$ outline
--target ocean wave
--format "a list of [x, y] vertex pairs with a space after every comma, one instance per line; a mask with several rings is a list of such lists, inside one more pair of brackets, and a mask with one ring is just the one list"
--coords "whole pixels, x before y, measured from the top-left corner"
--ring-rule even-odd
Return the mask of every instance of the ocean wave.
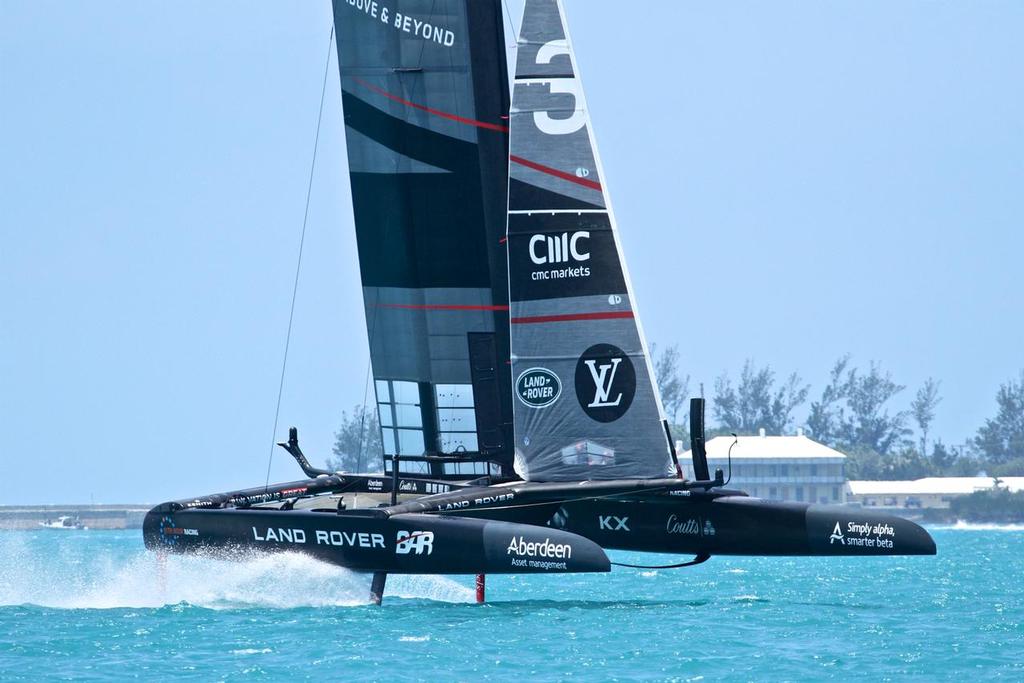
[[[332, 565], [298, 553], [239, 555], [229, 559], [205, 556], [158, 556], [145, 550], [131, 553], [79, 553], [58, 547], [53, 555], [11, 534], [0, 540], [0, 606], [27, 605], [64, 609], [154, 608], [181, 604], [212, 609], [339, 607], [367, 605], [369, 598], [369, 576]], [[473, 602], [473, 590], [443, 576], [389, 576], [385, 597], [428, 599], [445, 602]]]
[[932, 527], [936, 529], [949, 530], [980, 531], [1002, 531], [1019, 532], [1024, 531], [1024, 524], [1005, 524], [983, 523], [970, 523], [959, 519], [954, 525], [944, 525]]

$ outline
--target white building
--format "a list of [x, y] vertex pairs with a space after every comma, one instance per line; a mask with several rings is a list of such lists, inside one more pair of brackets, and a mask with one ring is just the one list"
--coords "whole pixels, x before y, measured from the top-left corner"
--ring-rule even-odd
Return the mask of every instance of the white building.
[[[866, 507], [917, 508], [949, 508], [953, 499], [982, 490], [992, 489], [996, 481], [991, 477], [979, 476], [977, 477], [929, 477], [915, 480], [879, 481], [862, 481], [856, 480], [847, 482], [847, 497], [850, 503], [858, 503]], [[1024, 491], [1024, 477], [1006, 477], [999, 479], [1000, 486], [1012, 492]]]
[[[794, 436], [766, 436], [761, 429], [761, 436], [719, 436], [708, 441], [706, 447], [710, 472], [713, 478], [716, 468], [721, 468], [728, 478], [729, 468], [728, 457], [730, 446], [736, 442], [732, 450], [732, 478], [728, 487], [744, 490], [751, 496], [772, 500], [835, 504], [846, 502], [844, 463], [847, 456], [803, 435], [801, 430]], [[687, 477], [693, 479], [691, 452], [689, 451], [679, 457]]]

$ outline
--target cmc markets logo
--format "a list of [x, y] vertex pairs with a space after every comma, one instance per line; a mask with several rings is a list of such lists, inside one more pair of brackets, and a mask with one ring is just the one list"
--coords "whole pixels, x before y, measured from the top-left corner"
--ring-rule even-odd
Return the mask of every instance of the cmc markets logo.
[[571, 235], [567, 232], [560, 235], [549, 235], [537, 234], [532, 236], [529, 243], [529, 254], [533, 264], [540, 265], [566, 263], [573, 261], [580, 262], [590, 260], [590, 253], [586, 250], [586, 245], [581, 242], [590, 238], [590, 231], [575, 231]]
[[577, 399], [584, 412], [593, 420], [605, 423], [617, 420], [628, 411], [634, 397], [636, 388], [636, 374], [632, 362], [622, 350], [612, 344], [597, 344], [588, 348], [578, 359], [575, 374], [575, 386]]
[[524, 371], [519, 376], [516, 383], [516, 393], [520, 400], [526, 405], [533, 408], [542, 408], [550, 405], [557, 400], [561, 392], [561, 383], [557, 375], [545, 368], [535, 367]]

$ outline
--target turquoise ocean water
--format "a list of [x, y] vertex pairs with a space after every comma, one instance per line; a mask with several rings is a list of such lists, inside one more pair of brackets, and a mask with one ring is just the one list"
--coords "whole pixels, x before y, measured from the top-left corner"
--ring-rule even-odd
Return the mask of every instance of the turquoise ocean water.
[[[171, 557], [163, 569], [142, 547], [140, 532], [0, 532], [0, 680], [157, 680], [174, 676], [202, 680], [568, 679], [681, 680], [991, 680], [1024, 680], [1024, 528], [936, 528], [939, 556], [907, 558], [715, 558], [700, 567], [676, 570], [616, 570], [608, 575], [489, 577], [488, 605], [473, 604], [472, 577], [391, 577], [383, 609], [365, 605], [368, 578], [300, 556], [284, 555], [233, 562], [202, 558]], [[614, 559], [647, 562], [673, 559], [616, 552]]]

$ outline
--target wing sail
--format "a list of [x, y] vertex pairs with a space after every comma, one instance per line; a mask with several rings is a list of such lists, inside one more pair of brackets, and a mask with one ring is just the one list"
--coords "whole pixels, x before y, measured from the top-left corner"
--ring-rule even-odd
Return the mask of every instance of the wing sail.
[[[427, 462], [426, 455], [481, 456], [511, 466], [511, 383], [508, 371], [508, 299], [504, 241], [507, 180], [507, 70], [500, 0], [392, 0], [378, 3], [333, 0], [351, 186], [368, 334], [385, 453], [424, 458], [403, 463], [403, 471], [437, 475], [456, 473], [451, 463]], [[465, 466], [461, 474], [486, 474]], [[474, 368], [484, 368], [484, 377], [474, 377]], [[482, 344], [475, 335], [491, 335]]]

